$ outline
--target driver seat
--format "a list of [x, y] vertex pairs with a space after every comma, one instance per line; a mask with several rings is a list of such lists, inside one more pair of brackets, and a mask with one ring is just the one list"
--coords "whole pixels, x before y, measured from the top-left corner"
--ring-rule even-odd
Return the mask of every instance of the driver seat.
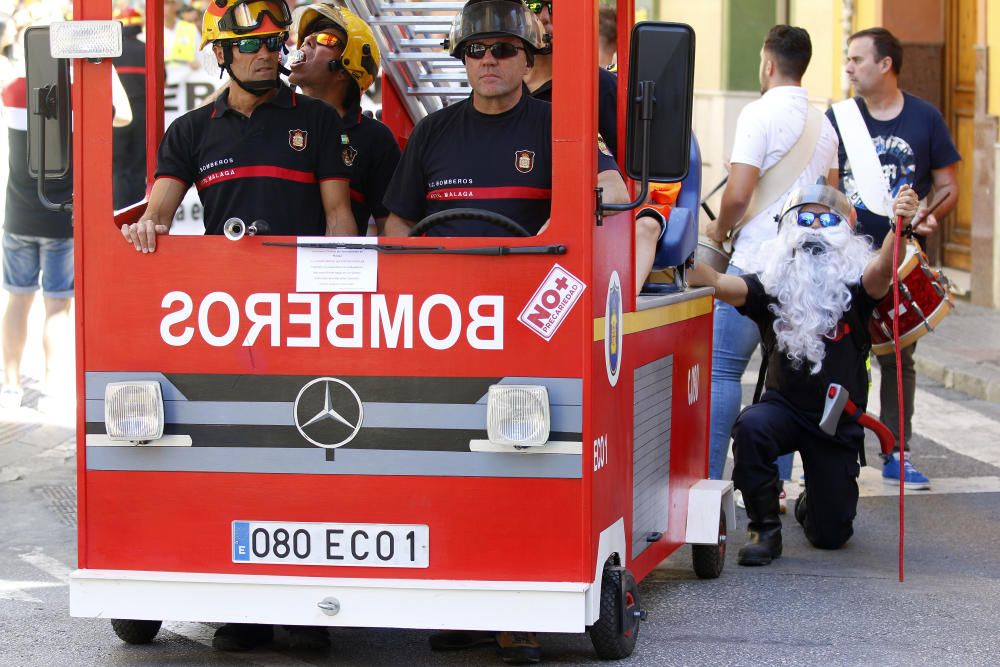
[[696, 138], [692, 132], [688, 174], [682, 181], [680, 192], [668, 218], [665, 230], [660, 239], [654, 261], [653, 270], [642, 289], [643, 294], [660, 294], [678, 292], [686, 288], [686, 281], [684, 277], [684, 265], [696, 250], [698, 237], [698, 222], [701, 198], [701, 159], [700, 148]]

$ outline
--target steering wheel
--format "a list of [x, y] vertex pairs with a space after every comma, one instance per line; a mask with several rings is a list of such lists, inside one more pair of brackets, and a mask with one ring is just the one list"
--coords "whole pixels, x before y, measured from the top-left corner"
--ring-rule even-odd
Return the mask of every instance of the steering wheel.
[[426, 217], [416, 224], [410, 231], [409, 236], [414, 237], [421, 236], [438, 225], [459, 220], [477, 220], [498, 226], [514, 236], [521, 237], [529, 237], [533, 235], [516, 222], [501, 214], [486, 210], [466, 208], [457, 208], [436, 212]]

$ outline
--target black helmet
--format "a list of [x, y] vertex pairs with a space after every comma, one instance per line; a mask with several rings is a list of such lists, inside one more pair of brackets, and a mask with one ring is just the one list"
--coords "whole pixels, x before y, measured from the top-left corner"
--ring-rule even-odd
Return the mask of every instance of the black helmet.
[[464, 42], [473, 37], [502, 36], [512, 36], [523, 40], [532, 53], [541, 51], [547, 47], [545, 30], [536, 15], [528, 9], [522, 0], [470, 0], [463, 9], [453, 20], [448, 41], [449, 54], [461, 59]]

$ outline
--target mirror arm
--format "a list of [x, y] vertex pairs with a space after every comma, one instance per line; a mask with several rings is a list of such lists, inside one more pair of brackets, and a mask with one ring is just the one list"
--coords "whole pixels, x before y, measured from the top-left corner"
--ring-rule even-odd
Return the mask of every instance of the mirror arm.
[[639, 82], [639, 96], [633, 101], [640, 105], [639, 119], [642, 125], [642, 163], [640, 191], [636, 199], [631, 202], [622, 204], [604, 204], [602, 199], [601, 188], [597, 188], [597, 223], [599, 227], [602, 223], [603, 214], [633, 210], [641, 205], [647, 198], [649, 190], [650, 136], [656, 102], [655, 97], [655, 81], [644, 80]]
[[48, 199], [44, 191], [45, 171], [45, 120], [51, 118], [52, 101], [50, 97], [58, 94], [54, 85], [36, 89], [38, 95], [36, 108], [34, 113], [42, 117], [42, 121], [39, 127], [39, 142], [41, 148], [39, 154], [39, 172], [36, 181], [38, 198], [43, 207], [49, 211], [67, 213], [72, 213], [72, 202], [55, 203]]

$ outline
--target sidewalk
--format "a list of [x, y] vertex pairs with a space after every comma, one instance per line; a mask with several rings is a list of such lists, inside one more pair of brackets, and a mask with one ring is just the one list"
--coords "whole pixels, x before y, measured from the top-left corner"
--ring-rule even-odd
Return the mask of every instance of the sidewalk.
[[956, 298], [956, 307], [939, 325], [934, 332], [929, 333], [918, 341], [915, 356], [916, 369], [919, 374], [978, 399], [1000, 402], [1000, 311], [980, 307]]

